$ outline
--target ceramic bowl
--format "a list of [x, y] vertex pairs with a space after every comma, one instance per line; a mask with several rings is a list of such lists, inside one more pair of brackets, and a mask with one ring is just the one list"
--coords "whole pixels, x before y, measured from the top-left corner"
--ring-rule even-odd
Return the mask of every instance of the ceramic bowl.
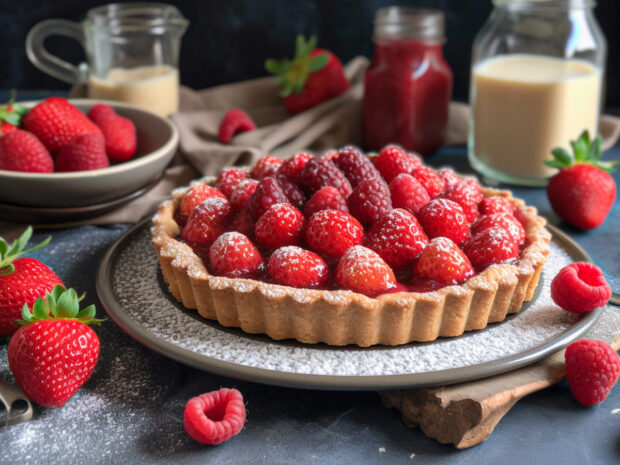
[[[137, 154], [132, 160], [102, 169], [62, 173], [30, 173], [0, 170], [0, 202], [17, 206], [66, 208], [93, 205], [111, 201], [143, 188], [162, 174], [176, 152], [179, 138], [177, 129], [168, 119], [132, 105], [116, 102], [88, 99], [68, 99], [84, 113], [97, 103], [105, 103], [111, 105], [117, 113], [129, 119], [135, 124], [137, 132]], [[31, 108], [39, 102], [20, 102], [25, 106]]]

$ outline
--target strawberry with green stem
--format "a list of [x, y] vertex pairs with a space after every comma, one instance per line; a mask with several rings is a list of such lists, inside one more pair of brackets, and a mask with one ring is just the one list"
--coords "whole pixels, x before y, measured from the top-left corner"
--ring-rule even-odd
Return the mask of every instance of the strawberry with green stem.
[[27, 304], [23, 306], [20, 327], [10, 340], [8, 347], [8, 359], [10, 368], [20, 388], [36, 403], [45, 407], [61, 407], [86, 381], [92, 374], [98, 359], [100, 345], [98, 337], [88, 325], [104, 321], [95, 318], [95, 306], [91, 305], [81, 310], [79, 308], [80, 299], [74, 289], [66, 289], [61, 285], [56, 285], [44, 298], [38, 297], [30, 310]]
[[9, 101], [7, 104], [0, 106], [0, 136], [7, 134], [20, 126], [22, 117], [28, 112], [28, 109], [22, 105], [15, 103], [16, 95], [16, 91], [12, 89]]
[[602, 148], [602, 139], [599, 134], [593, 141], [587, 131], [583, 131], [577, 140], [571, 142], [573, 156], [563, 148], [556, 148], [552, 150], [553, 160], [545, 161], [546, 165], [560, 169], [558, 173], [551, 178], [547, 187], [547, 194], [553, 210], [568, 223], [583, 230], [593, 229], [601, 225], [608, 215], [616, 199], [616, 184], [610, 173], [618, 161], [601, 162]]
[[281, 88], [280, 94], [283, 98], [283, 102], [289, 113], [293, 115], [304, 111], [345, 92], [350, 85], [344, 73], [342, 64], [338, 58], [328, 50], [316, 48], [316, 38], [312, 37], [306, 41], [302, 35], [298, 35], [296, 40], [295, 55], [293, 60], [285, 59], [281, 60], [269, 59], [265, 61], [265, 67], [268, 72], [278, 76], [278, 83]]

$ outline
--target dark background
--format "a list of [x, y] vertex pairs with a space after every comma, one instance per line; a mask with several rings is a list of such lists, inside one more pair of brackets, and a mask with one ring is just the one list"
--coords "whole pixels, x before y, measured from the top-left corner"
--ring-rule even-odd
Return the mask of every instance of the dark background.
[[[467, 100], [471, 47], [474, 36], [489, 15], [492, 8], [491, 0], [289, 0], [184, 0], [167, 2], [177, 6], [191, 24], [183, 40], [180, 63], [182, 83], [194, 88], [201, 88], [265, 75], [263, 64], [265, 58], [291, 56], [295, 35], [300, 33], [317, 35], [320, 46], [332, 50], [345, 62], [359, 53], [371, 57], [373, 46], [371, 39], [373, 14], [377, 8], [394, 4], [438, 8], [446, 13], [448, 42], [445, 47], [445, 55], [455, 74], [454, 98], [458, 100]], [[88, 8], [107, 3], [103, 1], [80, 0], [35, 1], [31, 0], [0, 0], [0, 70], [0, 89], [67, 89], [68, 85], [42, 73], [28, 61], [24, 48], [25, 38], [30, 28], [43, 19], [62, 18], [80, 21]], [[620, 0], [599, 0], [595, 13], [608, 41], [609, 49], [607, 68], [607, 106], [620, 107]], [[79, 45], [66, 38], [53, 37], [47, 43], [49, 51], [75, 63], [84, 60], [84, 55]]]

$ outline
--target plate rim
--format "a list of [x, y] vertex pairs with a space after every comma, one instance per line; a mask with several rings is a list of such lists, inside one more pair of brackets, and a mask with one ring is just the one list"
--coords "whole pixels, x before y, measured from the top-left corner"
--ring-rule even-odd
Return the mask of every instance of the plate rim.
[[[596, 322], [604, 310], [604, 306], [586, 314], [572, 326], [550, 340], [525, 351], [495, 360], [467, 366], [421, 373], [353, 376], [296, 373], [248, 366], [221, 360], [185, 349], [152, 334], [124, 311], [121, 305], [115, 298], [111, 283], [112, 264], [127, 239], [139, 231], [152, 219], [150, 214], [118, 238], [107, 250], [97, 270], [96, 279], [96, 288], [99, 299], [107, 314], [125, 333], [144, 346], [160, 354], [191, 367], [219, 375], [249, 381], [278, 386], [305, 389], [336, 390], [381, 390], [425, 387], [460, 383], [484, 378], [514, 370], [535, 362], [563, 348], [587, 332]], [[553, 225], [547, 225], [554, 239], [561, 242], [575, 260], [591, 261], [590, 257], [581, 246], [566, 234]]]

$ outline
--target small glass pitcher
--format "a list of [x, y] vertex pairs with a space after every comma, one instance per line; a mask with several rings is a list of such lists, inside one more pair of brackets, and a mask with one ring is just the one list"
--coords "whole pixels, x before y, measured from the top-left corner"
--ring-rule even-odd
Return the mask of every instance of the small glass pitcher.
[[[127, 3], [105, 5], [88, 10], [85, 21], [80, 23], [59, 19], [51, 19], [40, 22], [29, 32], [26, 42], [26, 51], [31, 62], [41, 70], [59, 79], [72, 84], [88, 84], [88, 97], [93, 98], [121, 101], [143, 107], [164, 116], [178, 111], [178, 89], [179, 85], [178, 64], [181, 38], [189, 23], [175, 6], [156, 3]], [[78, 40], [85, 49], [88, 63], [77, 66], [62, 60], [48, 52], [44, 46], [45, 39], [52, 35], [63, 35]]]

